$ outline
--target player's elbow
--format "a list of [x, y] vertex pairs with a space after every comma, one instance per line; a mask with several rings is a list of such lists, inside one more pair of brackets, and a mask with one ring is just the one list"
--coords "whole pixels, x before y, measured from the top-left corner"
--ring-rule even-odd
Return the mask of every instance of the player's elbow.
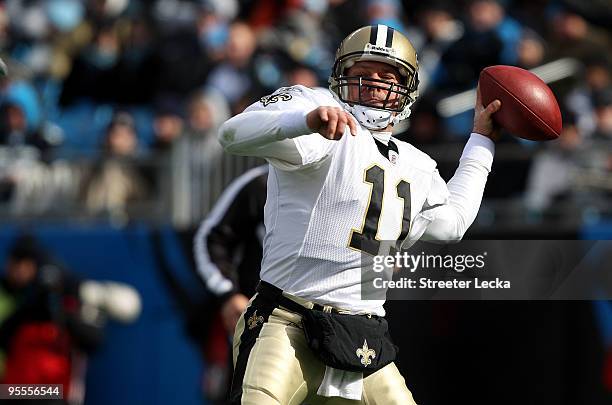
[[443, 244], [454, 244], [459, 242], [462, 240], [464, 233], [460, 231], [455, 229], [456, 230], [448, 230], [440, 232], [436, 235], [436, 242]]
[[447, 243], [451, 244], [460, 242], [465, 234], [468, 228], [468, 226], [462, 218], [458, 218], [453, 224], [454, 225], [449, 227], [447, 238]]
[[451, 244], [459, 243], [462, 239], [464, 235], [464, 232], [454, 232], [456, 233], [450, 233], [446, 238], [444, 243]]
[[461, 241], [467, 229], [462, 226], [456, 221], [450, 221], [439, 218], [429, 224], [425, 234], [426, 240], [434, 243], [443, 244], [453, 244]]
[[236, 153], [237, 149], [235, 141], [236, 129], [232, 124], [231, 119], [222, 124], [218, 131], [217, 138], [219, 142], [223, 148], [227, 153]]

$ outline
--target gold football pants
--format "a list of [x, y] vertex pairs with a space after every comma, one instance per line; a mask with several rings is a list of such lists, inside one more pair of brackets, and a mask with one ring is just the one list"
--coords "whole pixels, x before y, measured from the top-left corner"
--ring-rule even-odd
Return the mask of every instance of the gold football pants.
[[232, 404], [265, 405], [296, 405], [300, 404], [353, 405], [361, 404], [368, 405], [411, 405], [415, 403], [397, 367], [392, 363], [364, 378], [362, 399], [358, 401], [334, 397], [321, 397], [316, 394], [325, 372], [325, 365], [308, 346], [300, 324], [300, 315], [263, 303], [255, 296], [237, 325], [233, 342], [233, 351], [234, 373], [230, 400]]

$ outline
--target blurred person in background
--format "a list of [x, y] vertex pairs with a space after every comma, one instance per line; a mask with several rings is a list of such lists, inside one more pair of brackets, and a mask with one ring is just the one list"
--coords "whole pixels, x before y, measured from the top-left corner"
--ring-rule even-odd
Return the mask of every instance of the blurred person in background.
[[[287, 9], [277, 23], [267, 31], [260, 34], [260, 42], [270, 48], [274, 47], [279, 51], [287, 55], [289, 60], [284, 70], [290, 70], [296, 64], [304, 66], [314, 71], [319, 81], [324, 82], [327, 78], [328, 72], [325, 67], [333, 62], [334, 43], [332, 39], [340, 35], [335, 29], [335, 23], [324, 24], [329, 4], [325, 1], [306, 1], [304, 2], [297, 2]], [[274, 90], [282, 83], [266, 83], [266, 92]]]
[[229, 107], [223, 96], [215, 91], [210, 90], [204, 93], [199, 91], [194, 94], [188, 102], [187, 111], [187, 117], [183, 135], [179, 137], [176, 143], [177, 152], [184, 160], [188, 155], [192, 164], [201, 166], [204, 165], [210, 165], [217, 161], [219, 157], [222, 153], [222, 149], [216, 139], [216, 133], [221, 124], [230, 116]]
[[555, 203], [569, 204], [578, 215], [586, 215], [585, 220], [589, 220], [590, 213], [608, 216], [612, 214], [608, 207], [612, 194], [612, 128], [612, 87], [597, 92], [592, 96], [595, 110], [596, 122], [594, 133], [587, 137], [580, 129], [572, 112], [564, 112], [563, 131], [559, 139], [549, 145], [534, 158], [527, 185], [525, 200], [528, 209], [537, 219], [542, 214], [546, 214], [548, 209], [555, 209]]
[[109, 156], [124, 157], [134, 156], [137, 152], [138, 142], [135, 125], [133, 118], [128, 112], [117, 112], [111, 121], [107, 129], [104, 141], [104, 148]]
[[45, 133], [42, 118], [43, 114], [36, 90], [28, 81], [19, 79], [12, 81], [5, 79], [5, 87], [0, 94], [0, 144], [9, 147], [32, 147], [38, 155], [38, 159], [49, 160], [52, 147], [57, 145], [61, 140], [51, 138]]
[[544, 39], [539, 36], [536, 32], [529, 29], [524, 29], [518, 44], [517, 45], [517, 66], [521, 67], [528, 70], [534, 68], [543, 64], [546, 58], [546, 45]]
[[600, 29], [593, 26], [582, 16], [569, 10], [561, 9], [555, 13], [553, 18], [549, 19], [552, 40], [551, 43], [551, 53], [553, 58], [570, 57], [580, 60], [588, 59], [596, 55], [609, 55], [612, 44], [610, 35]]
[[311, 69], [306, 66], [297, 64], [286, 73], [286, 82], [288, 86], [301, 85], [312, 88], [319, 86], [319, 81], [315, 72]]
[[240, 6], [239, 19], [246, 22], [258, 33], [262, 32], [275, 26], [289, 10], [290, 10], [300, 5], [293, 2], [281, 1], [273, 1], [265, 0], [261, 1], [255, 0], [242, 0]]
[[[464, 11], [464, 22], [461, 38], [456, 38], [458, 31], [448, 38], [452, 43], [445, 47], [440, 60], [436, 65], [429, 78], [430, 97], [440, 99], [449, 95], [476, 88], [481, 70], [487, 66], [503, 64], [510, 65], [517, 65], [517, 47], [522, 34], [522, 28], [520, 24], [507, 14], [504, 4], [501, 0], [468, 0], [460, 11]], [[472, 121], [470, 111], [465, 111], [451, 116], [445, 117], [444, 122], [445, 131], [450, 135], [462, 140], [469, 131]], [[446, 22], [446, 29], [454, 26]]]
[[7, 101], [0, 105], [0, 145], [11, 148], [27, 147], [31, 147], [36, 157], [40, 159], [49, 158], [49, 153], [53, 145], [49, 140], [45, 138], [39, 129], [29, 124], [24, 109], [18, 102], [11, 101]]
[[[208, 55], [211, 48], [221, 52], [225, 46], [224, 19], [207, 6], [207, 2], [194, 2], [171, 0], [157, 0], [149, 10], [154, 18], [155, 38], [154, 65], [148, 68], [155, 70], [155, 83], [156, 93], [155, 100], [167, 95], [182, 101], [197, 88], [204, 84], [212, 66], [217, 63], [218, 55]], [[217, 27], [221, 32], [219, 36], [213, 33], [209, 36], [209, 30], [215, 31]], [[143, 8], [147, 11], [147, 5], [143, 3]]]
[[[187, 108], [187, 116], [183, 127], [183, 131], [173, 143], [171, 148], [168, 152], [166, 163], [170, 165], [171, 171], [166, 165], [161, 166], [161, 172], [159, 177], [174, 187], [191, 190], [189, 194], [184, 196], [191, 199], [190, 207], [191, 221], [197, 221], [203, 214], [208, 212], [223, 187], [223, 176], [220, 172], [223, 152], [216, 139], [216, 133], [222, 122], [230, 116], [229, 107], [224, 97], [216, 91], [210, 89], [204, 92], [200, 90], [195, 92], [188, 101]], [[170, 173], [180, 173], [179, 177], [170, 178]], [[210, 190], [220, 190], [215, 192]]]
[[219, 310], [211, 321], [209, 334], [204, 351], [208, 366], [205, 376], [204, 388], [208, 399], [225, 404], [229, 393], [232, 372], [231, 347], [228, 340], [235, 328], [238, 320], [246, 308], [248, 301], [254, 294], [259, 275], [265, 230], [263, 220], [268, 169], [267, 165], [257, 167], [248, 171], [234, 180], [225, 190], [209, 214], [201, 223], [194, 237], [193, 246], [197, 269], [208, 289], [215, 296], [213, 306]]
[[469, 28], [473, 34], [478, 34], [495, 33], [497, 38], [501, 43], [501, 48], [498, 57], [500, 62], [504, 64], [515, 64], [517, 59], [517, 45], [521, 35], [522, 28], [519, 23], [506, 13], [505, 2], [498, 0], [471, 0], [468, 5], [468, 14]]
[[587, 136], [591, 136], [596, 130], [597, 120], [594, 103], [594, 95], [612, 85], [612, 62], [608, 54], [600, 54], [598, 55], [593, 55], [582, 61], [584, 66], [576, 84], [569, 92], [563, 101], [565, 106], [577, 117], [577, 125]]
[[[612, 85], [596, 92], [593, 96], [593, 102], [595, 117], [595, 128], [592, 136], [593, 146], [594, 144], [592, 155], [590, 162], [598, 167], [607, 177], [612, 178]], [[608, 181], [605, 188], [608, 198], [612, 198], [612, 181]]]
[[596, 141], [602, 141], [606, 143], [609, 151], [612, 147], [612, 86], [609, 86], [596, 92], [593, 97], [593, 102], [595, 111], [596, 123], [593, 138]]
[[86, 208], [93, 215], [108, 215], [112, 218], [121, 221], [127, 221], [129, 204], [145, 200], [150, 194], [151, 185], [137, 164], [138, 146], [138, 140], [133, 118], [129, 113], [121, 112], [116, 114], [106, 130], [103, 152], [89, 173], [85, 176], [82, 187], [82, 198]]
[[230, 106], [233, 113], [238, 113], [262, 93], [252, 63], [256, 48], [256, 37], [250, 26], [243, 22], [238, 21], [230, 24], [226, 48], [225, 58], [211, 72], [207, 80], [206, 87], [223, 94]]
[[63, 135], [53, 127], [45, 124], [41, 117], [42, 113], [36, 92], [27, 82], [17, 81], [8, 84], [3, 99], [0, 103], [0, 201], [4, 202], [12, 214], [29, 214], [46, 212], [55, 206], [69, 202], [73, 197], [76, 185], [74, 176], [79, 175], [64, 162], [56, 159], [54, 155], [62, 147]]
[[455, 16], [453, 7], [447, 2], [442, 0], [434, 0], [422, 5], [417, 13], [417, 21], [419, 25], [418, 29], [412, 28], [408, 30], [412, 38], [415, 38], [415, 46], [420, 56], [420, 91], [425, 94], [429, 86], [432, 74], [438, 70], [442, 55], [458, 40], [463, 36], [464, 30], [463, 25]]
[[549, 209], [554, 208], [554, 203], [563, 199], [572, 201], [576, 205], [576, 198], [571, 192], [575, 192], [574, 177], [581, 164], [588, 147], [588, 142], [577, 126], [575, 118], [569, 111], [563, 115], [564, 120], [562, 133], [558, 140], [545, 145], [543, 150], [537, 153], [533, 160], [528, 177], [524, 198], [525, 203], [532, 220], [540, 220], [543, 214], [546, 214]]
[[89, 18], [95, 23], [99, 23], [101, 21], [106, 21], [115, 19], [121, 15], [129, 7], [130, 3], [135, 3], [140, 1], [138, 0], [91, 0], [87, 2]]
[[548, 0], [513, 0], [511, 1], [504, 1], [504, 3], [507, 7], [508, 12], [525, 26], [534, 31], [539, 35], [543, 37], [546, 36], [548, 27], [543, 22], [555, 6], [553, 3], [559, 3]]
[[403, 133], [396, 135], [400, 139], [405, 140], [416, 146], [422, 146], [439, 144], [443, 144], [449, 140], [442, 124], [442, 120], [436, 108], [435, 104], [431, 99], [424, 97], [415, 107], [411, 115], [409, 128]]
[[217, 128], [226, 120], [230, 113], [229, 108], [222, 95], [212, 90], [205, 92], [196, 92], [191, 98], [188, 104], [188, 115], [186, 125], [186, 131], [191, 136], [200, 137], [207, 140], [211, 137], [215, 137]]
[[124, 91], [116, 86], [116, 79], [115, 70], [120, 58], [121, 44], [117, 25], [112, 21], [107, 21], [96, 27], [92, 43], [87, 46], [75, 59], [68, 77], [64, 81], [59, 101], [61, 105], [66, 106], [82, 100], [88, 100], [101, 103], [115, 101]]
[[433, 79], [434, 85], [453, 89], [462, 90], [474, 86], [478, 79], [479, 72], [485, 67], [500, 64], [516, 65], [517, 61], [517, 45], [520, 41], [522, 29], [519, 23], [507, 15], [504, 7], [499, 0], [469, 0], [467, 10], [467, 21], [464, 34], [442, 57], [442, 63], [434, 74]]
[[153, 121], [153, 129], [154, 137], [152, 149], [161, 156], [167, 154], [171, 149], [173, 144], [179, 140], [183, 133], [185, 125], [185, 121], [183, 116], [183, 112], [180, 101], [170, 96], [166, 96], [159, 99], [156, 106]]
[[6, 10], [12, 29], [9, 51], [12, 58], [27, 67], [28, 73], [37, 79], [44, 81], [48, 76], [63, 79], [69, 71], [72, 57], [91, 39], [89, 25], [85, 19], [86, 9], [84, 2], [78, 0], [20, 1], [14, 1], [8, 0], [6, 4]]
[[399, 0], [368, 0], [365, 11], [368, 22], [371, 25], [381, 24], [389, 26], [402, 32], [405, 32], [406, 30], [402, 21], [402, 17], [405, 13], [402, 2]]
[[[81, 384], [84, 376], [79, 374], [78, 359], [78, 351], [88, 352], [96, 348], [102, 340], [102, 326], [97, 318], [83, 319], [80, 314], [79, 281], [52, 261], [47, 252], [30, 236], [25, 235], [17, 238], [9, 252], [4, 273], [0, 282], [0, 346], [6, 355], [2, 382], [6, 384], [63, 384], [64, 399], [75, 397], [71, 391], [74, 384]], [[69, 403], [63, 401], [57, 403]]]
[[[64, 400], [51, 403], [82, 404], [85, 396], [85, 376], [87, 368], [87, 356], [103, 343], [105, 326], [108, 318], [129, 324], [139, 316], [141, 305], [139, 294], [131, 287], [120, 283], [83, 280], [68, 271], [55, 260], [34, 237], [23, 233], [15, 239], [10, 249], [0, 281], [0, 348], [5, 355], [1, 376], [2, 384], [62, 384]], [[41, 402], [37, 399], [32, 404]]]
[[[205, 47], [206, 53], [212, 63], [218, 63], [222, 60], [225, 53], [225, 46], [227, 42], [229, 33], [229, 22], [236, 14], [230, 11], [229, 15], [219, 12], [218, 8], [222, 3], [218, 1], [215, 2], [211, 1], [205, 2], [198, 16], [197, 25], [198, 35], [201, 42]], [[225, 3], [231, 5], [232, 0]]]
[[123, 105], [147, 104], [156, 96], [158, 71], [158, 62], [155, 52], [155, 34], [149, 20], [144, 16], [137, 14], [121, 22], [121, 54], [112, 75], [116, 92], [114, 101]]
[[[369, 0], [328, 0], [329, 8], [325, 14], [323, 23], [332, 34], [329, 39], [334, 44], [339, 42], [346, 35], [362, 26], [367, 25], [368, 21], [368, 17], [365, 11]], [[336, 32], [331, 31], [334, 28]]]
[[606, 216], [612, 216], [612, 211], [609, 207], [612, 196], [612, 85], [595, 93], [593, 99], [596, 121], [595, 129], [592, 138], [594, 147], [589, 162], [596, 166], [604, 180], [595, 190], [602, 194], [605, 201], [601, 203]]

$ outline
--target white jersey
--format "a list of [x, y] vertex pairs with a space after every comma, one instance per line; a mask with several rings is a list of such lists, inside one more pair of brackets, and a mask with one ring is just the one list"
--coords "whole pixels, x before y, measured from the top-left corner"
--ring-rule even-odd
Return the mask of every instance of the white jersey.
[[305, 114], [319, 106], [341, 106], [327, 89], [311, 89], [300, 86], [289, 88], [283, 88], [249, 107], [245, 112], [229, 121], [221, 128], [220, 139], [229, 152], [258, 155], [267, 158], [272, 167], [268, 178], [268, 197], [265, 209], [265, 235], [261, 279], [297, 296], [357, 312], [371, 312], [384, 316], [383, 301], [361, 300], [361, 263], [363, 253], [377, 255], [380, 241], [404, 241], [406, 246], [419, 239], [439, 216], [441, 229], [434, 230], [433, 239], [459, 240], [477, 213], [490, 165], [486, 151], [491, 145], [473, 135], [476, 150], [472, 159], [461, 159], [479, 162], [481, 167], [469, 174], [480, 179], [472, 187], [468, 211], [468, 224], [464, 227], [457, 223], [449, 189], [437, 172], [435, 161], [408, 143], [393, 139], [390, 144], [398, 149], [389, 151], [389, 143], [375, 141], [373, 134], [362, 126], [354, 137], [347, 132], [340, 140], [329, 140], [310, 131], [305, 125]]

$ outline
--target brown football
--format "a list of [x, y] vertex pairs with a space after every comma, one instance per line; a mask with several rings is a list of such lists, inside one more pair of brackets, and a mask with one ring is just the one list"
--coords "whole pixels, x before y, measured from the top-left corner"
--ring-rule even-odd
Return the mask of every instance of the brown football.
[[499, 99], [502, 103], [500, 110], [493, 115], [494, 121], [512, 134], [525, 139], [537, 141], [554, 140], [560, 136], [562, 128], [562, 120], [559, 105], [552, 91], [542, 80], [532, 73], [518, 67], [499, 65], [488, 67], [482, 70], [479, 80], [482, 101], [485, 106], [494, 100]]

